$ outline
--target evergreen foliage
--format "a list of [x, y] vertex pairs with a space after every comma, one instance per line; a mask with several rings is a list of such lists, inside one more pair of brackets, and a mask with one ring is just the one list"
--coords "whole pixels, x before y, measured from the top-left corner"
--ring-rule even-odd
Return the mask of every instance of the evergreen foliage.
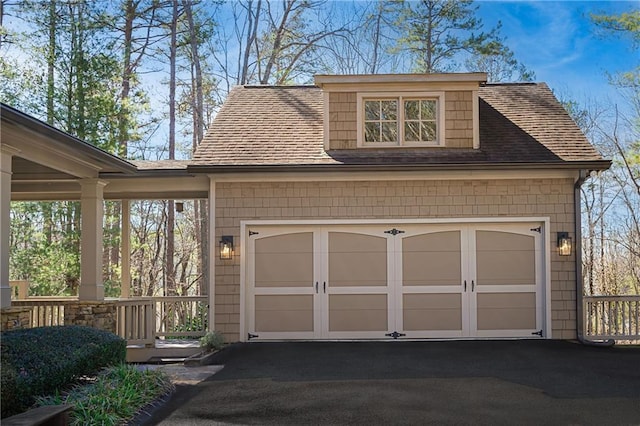
[[0, 373], [1, 377], [1, 405], [3, 418], [27, 410], [34, 402], [36, 397], [55, 393], [63, 390], [83, 376], [97, 373], [102, 368], [124, 362], [126, 355], [126, 341], [111, 333], [93, 328], [80, 326], [59, 326], [17, 330], [2, 333], [0, 344], [2, 368]]

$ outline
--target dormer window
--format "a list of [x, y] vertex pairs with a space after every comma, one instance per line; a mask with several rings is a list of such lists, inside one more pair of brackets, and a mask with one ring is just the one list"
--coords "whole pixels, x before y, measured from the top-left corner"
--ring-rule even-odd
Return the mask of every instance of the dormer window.
[[437, 146], [444, 145], [444, 110], [443, 93], [410, 93], [404, 94], [374, 93], [358, 93], [358, 145], [365, 147], [429, 146]]
[[394, 143], [398, 141], [398, 100], [388, 100], [382, 99], [378, 100], [369, 99], [371, 100], [364, 100], [364, 143]]

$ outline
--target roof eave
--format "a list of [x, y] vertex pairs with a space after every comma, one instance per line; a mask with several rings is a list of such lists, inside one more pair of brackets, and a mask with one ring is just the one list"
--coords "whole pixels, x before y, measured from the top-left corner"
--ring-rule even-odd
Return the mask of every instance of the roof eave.
[[131, 174], [136, 172], [136, 166], [129, 162], [111, 154], [74, 136], [60, 130], [40, 120], [3, 103], [0, 103], [0, 115], [3, 121], [14, 124], [36, 134], [46, 137], [51, 141], [76, 152], [80, 152], [105, 164], [122, 173]]
[[292, 165], [288, 164], [258, 165], [226, 165], [194, 164], [187, 166], [187, 172], [194, 173], [236, 173], [240, 172], [253, 173], [281, 172], [292, 173], [315, 171], [368, 172], [377, 171], [432, 171], [455, 170], [575, 170], [600, 171], [608, 169], [611, 165], [611, 160], [593, 160], [591, 161], [552, 162], [538, 162], [534, 163], [522, 162], [496, 163], [458, 163], [444, 164], [440, 163], [432, 164], [417, 163], [413, 164], [302, 164]]
[[108, 172], [104, 172], [99, 174], [100, 177], [106, 179], [126, 179], [137, 178], [160, 177], [193, 177], [195, 173], [182, 169], [160, 168], [158, 169], [138, 169], [135, 174], [127, 175], [123, 175], [118, 173]]

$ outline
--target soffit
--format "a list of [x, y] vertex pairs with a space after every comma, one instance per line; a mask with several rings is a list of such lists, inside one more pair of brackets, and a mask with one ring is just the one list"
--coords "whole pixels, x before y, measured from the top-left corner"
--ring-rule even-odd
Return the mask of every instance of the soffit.
[[12, 148], [12, 155], [27, 161], [15, 163], [17, 168], [14, 172], [24, 174], [34, 167], [32, 163], [69, 175], [75, 178], [90, 178], [97, 177], [99, 173], [104, 172], [129, 174], [135, 172], [135, 166], [90, 144], [57, 129], [31, 116], [1, 103], [1, 116], [0, 136], [3, 146]]

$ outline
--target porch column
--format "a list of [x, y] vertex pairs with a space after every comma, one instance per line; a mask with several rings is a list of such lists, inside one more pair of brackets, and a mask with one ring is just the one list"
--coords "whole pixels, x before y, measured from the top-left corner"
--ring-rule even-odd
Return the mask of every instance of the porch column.
[[130, 246], [130, 204], [129, 200], [121, 200], [121, 218], [122, 222], [121, 231], [121, 298], [129, 298], [131, 293], [131, 284], [130, 257], [131, 253]]
[[79, 292], [79, 299], [96, 301], [104, 299], [103, 274], [103, 223], [104, 205], [103, 190], [107, 182], [99, 179], [83, 179], [81, 184], [81, 278]]
[[0, 308], [11, 307], [11, 289], [9, 283], [9, 266], [10, 234], [10, 215], [11, 193], [12, 165], [12, 156], [19, 152], [13, 148], [3, 144], [0, 147], [0, 253]]
[[210, 181], [208, 197], [208, 220], [209, 224], [208, 229], [208, 260], [209, 268], [207, 276], [209, 287], [209, 330], [212, 331], [216, 330], [215, 311], [215, 292], [216, 294], [215, 284], [216, 276], [215, 269], [218, 245], [216, 241], [216, 207], [215, 203], [216, 197], [216, 184], [214, 176], [209, 176]]

